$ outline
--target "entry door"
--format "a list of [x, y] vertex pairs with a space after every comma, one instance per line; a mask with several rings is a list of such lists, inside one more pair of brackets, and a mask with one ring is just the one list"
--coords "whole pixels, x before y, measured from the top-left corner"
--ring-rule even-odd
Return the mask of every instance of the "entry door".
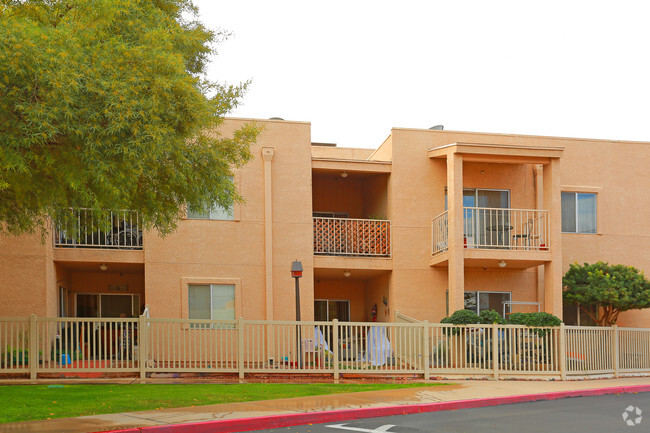
[[[509, 208], [509, 190], [502, 190], [475, 189], [477, 190], [464, 191], [464, 201], [471, 201], [465, 198], [465, 194], [470, 195], [474, 193], [475, 207], [484, 209], [479, 209], [466, 216], [466, 227], [469, 227], [475, 244], [479, 246], [497, 246], [509, 245], [510, 233], [510, 224], [508, 211], [499, 210]], [[468, 238], [468, 245], [471, 244]]]

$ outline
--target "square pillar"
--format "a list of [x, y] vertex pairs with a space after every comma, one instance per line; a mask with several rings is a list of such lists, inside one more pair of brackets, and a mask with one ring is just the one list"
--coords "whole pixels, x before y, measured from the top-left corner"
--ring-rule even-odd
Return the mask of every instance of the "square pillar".
[[447, 156], [447, 185], [448, 207], [448, 306], [449, 314], [464, 308], [464, 230], [463, 223], [464, 219], [463, 198], [463, 159], [462, 154], [450, 152]]
[[562, 245], [561, 222], [561, 193], [560, 162], [560, 158], [554, 158], [544, 167], [543, 182], [544, 207], [550, 210], [550, 231], [549, 236], [551, 256], [551, 261], [544, 264], [544, 311], [555, 315], [562, 319], [563, 306], [562, 301]]

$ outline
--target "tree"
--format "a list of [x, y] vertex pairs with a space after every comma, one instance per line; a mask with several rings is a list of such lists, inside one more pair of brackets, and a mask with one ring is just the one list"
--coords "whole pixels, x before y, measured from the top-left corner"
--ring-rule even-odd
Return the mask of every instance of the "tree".
[[[563, 279], [564, 290], [563, 299], [571, 304], [575, 304], [601, 326], [608, 326], [615, 324], [621, 312], [629, 310], [646, 308], [650, 307], [650, 281], [636, 268], [623, 265], [612, 265], [602, 262], [580, 265], [572, 264]], [[596, 305], [600, 307], [600, 317], [596, 317], [591, 311], [583, 306]]]
[[261, 129], [254, 124], [247, 124], [227, 139], [216, 132], [226, 113], [236, 107], [248, 84], [229, 85], [212, 82], [205, 75], [208, 60], [216, 52], [214, 46], [228, 36], [225, 32], [208, 30], [197, 19], [198, 11], [190, 0], [0, 0], [0, 209], [1, 231], [17, 234], [46, 228], [49, 220], [62, 227], [72, 227], [75, 219], [73, 208], [85, 207], [98, 215], [110, 210], [127, 209], [138, 211], [145, 226], [166, 234], [175, 228], [184, 205], [201, 208], [214, 204], [229, 207], [238, 197], [231, 178], [233, 169], [246, 163], [250, 158], [249, 145], [255, 141]]

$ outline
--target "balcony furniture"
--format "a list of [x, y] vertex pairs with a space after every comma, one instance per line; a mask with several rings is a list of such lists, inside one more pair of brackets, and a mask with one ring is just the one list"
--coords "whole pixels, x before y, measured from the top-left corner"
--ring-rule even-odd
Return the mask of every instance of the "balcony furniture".
[[[512, 235], [513, 246], [517, 247], [521, 246], [532, 247], [532, 239], [540, 239], [540, 235], [536, 234], [534, 228], [535, 224], [535, 220], [531, 218], [527, 222], [523, 227], [522, 233]], [[522, 242], [520, 246], [520, 241]]]
[[[501, 247], [502, 248], [510, 248], [510, 244], [505, 244], [503, 239], [509, 239], [509, 233], [513, 228], [513, 226], [507, 225], [495, 225], [491, 226], [487, 226], [487, 230], [496, 234], [497, 242], [495, 246], [492, 238], [489, 243], [485, 241], [485, 244], [491, 245], [497, 248]], [[508, 236], [504, 237], [505, 232], [508, 232]]]

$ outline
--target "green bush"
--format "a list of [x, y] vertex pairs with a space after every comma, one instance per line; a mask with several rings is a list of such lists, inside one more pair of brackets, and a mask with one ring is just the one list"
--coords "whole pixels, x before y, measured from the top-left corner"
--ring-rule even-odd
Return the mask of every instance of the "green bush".
[[485, 310], [480, 312], [480, 324], [502, 324], [506, 322], [502, 317], [497, 311], [493, 310]]
[[543, 312], [536, 312], [532, 313], [513, 313], [508, 316], [508, 324], [523, 325], [531, 327], [551, 327], [560, 326], [561, 320], [557, 317], [549, 313]]
[[448, 317], [443, 318], [439, 323], [447, 323], [457, 325], [477, 324], [481, 323], [480, 318], [477, 314], [472, 311], [468, 310], [458, 310]]

